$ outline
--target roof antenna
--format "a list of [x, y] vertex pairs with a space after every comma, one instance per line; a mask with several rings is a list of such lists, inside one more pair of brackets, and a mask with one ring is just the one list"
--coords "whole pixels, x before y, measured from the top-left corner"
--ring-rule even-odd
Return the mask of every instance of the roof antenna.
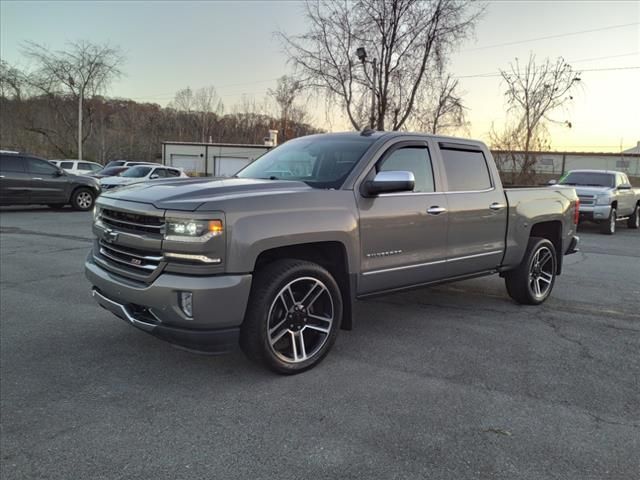
[[374, 132], [375, 134], [376, 130], [369, 128], [365, 127], [360, 133], [361, 136], [371, 136]]

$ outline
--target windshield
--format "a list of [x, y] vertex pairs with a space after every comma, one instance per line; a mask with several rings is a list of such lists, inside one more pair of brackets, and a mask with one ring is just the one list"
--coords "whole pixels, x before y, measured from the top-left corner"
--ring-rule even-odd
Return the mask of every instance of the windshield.
[[235, 177], [261, 179], [300, 180], [315, 188], [339, 188], [347, 176], [374, 140], [370, 137], [341, 137], [315, 136], [301, 138], [289, 141], [263, 155], [238, 173]]
[[119, 176], [123, 176], [121, 177], [138, 178], [144, 177], [150, 172], [151, 168], [151, 167], [140, 166], [136, 166], [132, 168], [131, 168]]
[[559, 183], [563, 185], [584, 186], [592, 186], [613, 188], [615, 185], [615, 176], [611, 174], [592, 172], [571, 172], [561, 179]]

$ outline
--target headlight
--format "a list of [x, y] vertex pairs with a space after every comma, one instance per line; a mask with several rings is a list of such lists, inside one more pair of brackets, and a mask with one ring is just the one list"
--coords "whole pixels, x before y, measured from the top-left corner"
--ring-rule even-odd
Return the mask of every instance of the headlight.
[[93, 210], [93, 218], [94, 222], [100, 220], [102, 209], [96, 205]]
[[602, 195], [598, 195], [596, 198], [595, 204], [598, 205], [608, 205], [610, 202], [610, 196], [607, 194], [600, 194]]
[[166, 222], [165, 239], [175, 241], [199, 242], [203, 242], [213, 237], [222, 235], [223, 231], [223, 225], [221, 220], [190, 220], [168, 219]]

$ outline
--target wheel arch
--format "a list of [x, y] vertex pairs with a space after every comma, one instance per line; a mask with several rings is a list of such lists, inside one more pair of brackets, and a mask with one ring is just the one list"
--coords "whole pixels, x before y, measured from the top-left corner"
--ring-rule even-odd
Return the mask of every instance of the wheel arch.
[[562, 271], [563, 256], [562, 245], [562, 222], [558, 220], [551, 221], [546, 221], [537, 223], [531, 226], [530, 237], [538, 237], [545, 238], [552, 242], [556, 251], [557, 263], [556, 275], [560, 275]]
[[322, 241], [318, 242], [305, 243], [282, 246], [264, 250], [257, 256], [253, 270], [255, 271], [278, 259], [289, 258], [308, 261], [318, 264], [330, 272], [337, 282], [343, 297], [343, 311], [341, 328], [345, 330], [351, 330], [353, 326], [352, 314], [355, 291], [355, 275], [349, 274], [347, 247], [339, 241]]

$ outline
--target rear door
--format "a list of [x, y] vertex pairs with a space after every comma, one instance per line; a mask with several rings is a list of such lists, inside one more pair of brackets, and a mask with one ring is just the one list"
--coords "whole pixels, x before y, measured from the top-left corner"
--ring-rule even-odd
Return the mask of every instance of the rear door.
[[27, 158], [27, 168], [30, 175], [31, 197], [31, 203], [39, 203], [43, 204], [54, 203], [66, 203], [68, 200], [68, 177], [64, 175], [60, 175], [58, 168], [52, 165], [47, 161], [35, 158]]
[[26, 161], [23, 157], [12, 155], [0, 155], [0, 204], [28, 204], [30, 201], [30, 176], [26, 169]]
[[440, 142], [439, 149], [446, 185], [446, 195], [448, 207], [447, 260], [449, 276], [465, 275], [493, 269], [500, 265], [504, 252], [508, 209], [505, 196], [500, 184], [497, 171], [489, 167], [489, 161], [480, 147], [472, 144]]
[[372, 179], [378, 171], [412, 171], [415, 177], [415, 190], [411, 192], [381, 194], [373, 198], [366, 198], [356, 191], [360, 220], [361, 258], [361, 276], [359, 280], [358, 293], [363, 294], [433, 281], [445, 277], [447, 215], [445, 195], [441, 191], [439, 178], [426, 141], [401, 141], [387, 148], [364, 179]]
[[616, 173], [616, 193], [618, 201], [618, 216], [630, 216], [633, 212], [635, 208], [635, 195], [632, 189], [619, 189], [618, 187], [622, 184], [630, 184], [627, 176], [623, 173]]

